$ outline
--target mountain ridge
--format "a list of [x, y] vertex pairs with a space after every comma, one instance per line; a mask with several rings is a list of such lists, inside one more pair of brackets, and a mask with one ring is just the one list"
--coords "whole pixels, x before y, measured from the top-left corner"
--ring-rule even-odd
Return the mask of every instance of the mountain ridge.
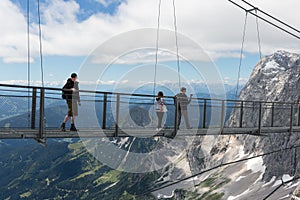
[[[63, 143], [61, 148], [52, 147], [62, 152], [57, 155], [64, 155], [57, 158], [54, 153], [47, 161], [47, 150], [41, 153], [39, 148], [35, 148], [32, 154], [27, 153], [31, 150], [23, 152], [32, 156], [24, 160], [24, 170], [20, 164], [12, 170], [23, 170], [27, 176], [7, 173], [11, 170], [10, 161], [20, 160], [20, 155], [25, 156], [20, 152], [12, 152], [9, 156], [3, 153], [0, 165], [3, 169], [3, 177], [7, 178], [6, 182], [12, 183], [10, 189], [4, 186], [0, 187], [0, 191], [5, 193], [5, 198], [18, 199], [22, 195], [31, 198], [61, 198], [72, 199], [76, 198], [105, 199], [154, 199], [161, 198], [178, 200], [185, 199], [263, 199], [284, 181], [291, 180], [300, 174], [300, 153], [299, 148], [261, 156], [259, 155], [286, 148], [290, 146], [300, 145], [300, 134], [286, 133], [275, 133], [267, 136], [243, 135], [230, 136], [220, 135], [210, 135], [198, 137], [166, 138], [149, 138], [136, 140], [130, 139], [123, 140], [117, 139], [104, 140], [103, 142], [112, 143], [121, 149], [131, 152], [150, 152], [154, 149], [160, 150], [168, 146], [168, 151], [160, 153], [158, 157], [148, 157], [141, 163], [137, 163], [141, 169], [149, 165], [158, 166], [162, 163], [166, 163], [161, 169], [147, 173], [126, 173], [105, 167], [89, 154], [82, 144], [78, 143], [71, 144]], [[239, 99], [246, 100], [277, 101], [298, 101], [296, 88], [300, 88], [299, 73], [300, 55], [279, 51], [271, 55], [265, 57], [256, 65], [250, 78], [240, 93]], [[299, 181], [292, 181], [291, 183], [284, 185], [271, 195], [271, 199], [286, 199], [300, 196], [296, 189]], [[244, 113], [243, 126], [256, 126], [258, 109], [256, 107]], [[288, 119], [289, 114], [278, 110], [275, 124], [280, 125], [289, 124]], [[239, 109], [235, 108], [232, 112], [226, 124], [234, 126], [239, 116]], [[186, 180], [149, 194], [146, 192], [175, 182], [181, 179]], [[270, 113], [263, 111], [263, 118], [264, 124], [269, 123]], [[132, 160], [122, 161], [123, 157], [116, 157], [115, 162], [120, 163], [126, 163]], [[44, 186], [49, 183], [52, 190], [47, 193], [42, 193], [50, 189]], [[65, 176], [61, 175], [61, 170], [68, 172]], [[27, 186], [33, 184], [37, 188], [31, 189]], [[0, 151], [5, 153], [5, 147]], [[44, 174], [51, 174], [50, 178]], [[70, 165], [71, 161], [77, 164]], [[232, 164], [227, 164], [236, 161], [240, 161]], [[58, 180], [54, 177], [63, 177]], [[60, 167], [55, 167], [58, 162]], [[19, 147], [16, 151], [22, 151]], [[45, 162], [43, 166], [40, 162]]]

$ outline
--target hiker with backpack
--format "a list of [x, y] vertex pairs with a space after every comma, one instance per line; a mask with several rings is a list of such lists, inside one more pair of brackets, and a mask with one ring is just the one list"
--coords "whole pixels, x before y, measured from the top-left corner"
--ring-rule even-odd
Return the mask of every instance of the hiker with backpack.
[[79, 90], [79, 83], [77, 80], [77, 75], [76, 73], [72, 73], [70, 79], [69, 77], [67, 81], [65, 84], [62, 89], [62, 98], [66, 100], [67, 105], [68, 109], [68, 112], [64, 119], [62, 124], [61, 125], [61, 131], [66, 131], [65, 125], [67, 121], [71, 118], [71, 124], [70, 131], [77, 131], [76, 127], [75, 126], [75, 119], [77, 115], [78, 117], [78, 104], [79, 106], [81, 105], [80, 101]]

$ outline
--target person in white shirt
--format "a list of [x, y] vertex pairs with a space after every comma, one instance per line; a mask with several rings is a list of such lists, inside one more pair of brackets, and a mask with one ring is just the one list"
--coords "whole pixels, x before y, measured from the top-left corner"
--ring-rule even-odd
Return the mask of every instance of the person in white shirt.
[[167, 110], [166, 108], [166, 104], [164, 98], [163, 92], [161, 91], [159, 91], [156, 98], [156, 113], [158, 118], [158, 122], [157, 129], [155, 130], [160, 131], [162, 128], [162, 121], [164, 114]]

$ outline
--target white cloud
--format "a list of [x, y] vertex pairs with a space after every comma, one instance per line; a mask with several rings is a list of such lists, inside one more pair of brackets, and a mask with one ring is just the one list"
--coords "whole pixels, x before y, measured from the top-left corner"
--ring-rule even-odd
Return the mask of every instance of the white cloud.
[[[7, 80], [5, 81], [0, 81], [1, 84], [16, 85], [28, 85], [28, 81], [26, 80]], [[63, 85], [65, 81], [47, 81], [43, 83], [45, 84], [43, 85], [50, 87], [48, 86], [55, 87], [59, 87]], [[42, 84], [42, 82], [40, 81], [30, 81], [30, 85], [33, 86], [41, 86]]]
[[26, 46], [27, 42], [26, 29], [26, 21], [24, 17], [18, 7], [11, 2], [6, 0], [0, 2], [0, 19], [1, 29], [0, 38], [1, 36], [0, 45], [0, 55], [4, 60], [4, 62], [23, 62], [27, 61], [27, 54], [26, 56], [27, 51]]
[[76, 14], [78, 14], [80, 9], [79, 4], [78, 4], [74, 1], [51, 0], [46, 4], [43, 7], [43, 17], [46, 23], [46, 24], [50, 25], [63, 24], [67, 24], [71, 22], [76, 22]]
[[104, 7], [108, 7], [110, 5], [115, 2], [121, 2], [121, 0], [94, 0], [94, 1], [99, 3], [103, 5]]
[[[231, 85], [235, 85], [237, 82], [237, 80], [230, 77], [224, 77], [223, 80], [225, 84]], [[240, 77], [239, 80], [239, 84], [242, 85], [246, 84], [249, 79], [250, 78]]]
[[[42, 5], [42, 14], [43, 23], [42, 27], [43, 39], [43, 53], [46, 55], [87, 55], [99, 45], [113, 36], [123, 32], [130, 31], [136, 29], [149, 27], [156, 28], [157, 24], [157, 12], [158, 0], [129, 0], [121, 3], [119, 8], [114, 16], [107, 14], [99, 13], [95, 14], [83, 21], [77, 20], [77, 15], [81, 12], [79, 4], [74, 0], [65, 1], [61, 0], [54, 0]], [[183, 0], [176, 0], [177, 12], [178, 31], [182, 33], [196, 42], [214, 59], [221, 57], [237, 57], [241, 46], [242, 32], [245, 14], [242, 10], [225, 0], [213, 0], [207, 1], [191, 0], [187, 1]], [[27, 52], [26, 17], [22, 13], [18, 7], [8, 0], [0, 0], [0, 7], [1, 38], [0, 43], [0, 56], [4, 62], [23, 62], [27, 61]], [[300, 52], [298, 45], [299, 41], [288, 35], [261, 21], [259, 22], [262, 48], [264, 54], [268, 54], [280, 49]], [[262, 1], [258, 0], [251, 0], [250, 2], [269, 13], [296, 27], [300, 27], [299, 14], [300, 1], [295, 0], [277, 1], [266, 0]], [[245, 50], [249, 52], [258, 52], [255, 18], [249, 15], [245, 44]], [[173, 23], [173, 9], [171, 0], [162, 1], [161, 16], [161, 28], [174, 30]], [[31, 41], [32, 57], [38, 56], [38, 27], [36, 23], [31, 23]], [[96, 0], [107, 7], [113, 0]], [[188, 47], [180, 46], [180, 52], [187, 52], [194, 53]], [[168, 46], [173, 49], [175, 44], [170, 37]], [[120, 45], [129, 45], [136, 41], [129, 41], [125, 44], [117, 44]], [[109, 57], [116, 57], [120, 55], [102, 55]], [[191, 55], [192, 58], [197, 57], [197, 55]], [[140, 39], [144, 36], [138, 36]]]
[[[129, 80], [125, 80], [119, 81], [114, 80], [102, 81], [103, 80], [95, 81], [81, 81], [79, 80], [80, 85], [84, 86], [88, 86], [105, 85], [112, 85], [119, 84], [121, 85], [129, 83]], [[17, 85], [28, 85], [28, 81], [26, 80], [7, 80], [5, 81], [0, 81], [0, 84]], [[64, 85], [66, 81], [67, 80], [61, 80], [59, 81], [45, 81], [44, 84], [47, 87], [58, 87], [58, 88]], [[41, 81], [31, 80], [30, 83], [31, 86], [41, 86], [42, 84], [42, 82]]]
[[240, 78], [239, 79], [239, 84], [241, 84], [242, 85], [247, 83], [249, 79], [250, 78], [246, 78], [242, 77]]

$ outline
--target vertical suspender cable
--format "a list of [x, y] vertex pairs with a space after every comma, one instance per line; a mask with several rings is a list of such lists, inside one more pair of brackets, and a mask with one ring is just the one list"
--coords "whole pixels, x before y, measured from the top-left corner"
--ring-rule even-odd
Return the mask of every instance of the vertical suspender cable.
[[30, 127], [30, 89], [29, 89], [31, 77], [30, 78], [31, 73], [30, 68], [31, 68], [30, 61], [30, 0], [27, 0], [27, 77], [28, 93], [28, 127]]
[[176, 51], [177, 67], [178, 78], [179, 88], [180, 90], [181, 86], [180, 70], [179, 50], [178, 43], [177, 23], [176, 10], [175, 1], [176, 0], [173, 0], [173, 6], [174, 22], [175, 37]]
[[238, 99], [238, 94], [239, 84], [240, 74], [242, 62], [243, 56], [244, 44], [246, 32], [247, 20], [248, 13], [246, 10], [245, 19], [243, 33], [241, 48], [240, 53], [240, 58], [238, 72], [237, 82], [236, 89], [236, 96]]
[[153, 88], [153, 96], [157, 95], [156, 94], [156, 83], [157, 71], [158, 59], [159, 43], [159, 39], [160, 23], [161, 7], [161, 0], [159, 0], [158, 9], [157, 27], [156, 40], [156, 45], [155, 62], [154, 71]]
[[41, 79], [43, 90], [40, 91], [40, 129], [40, 133], [39, 133], [41, 138], [38, 139], [43, 139], [42, 142], [46, 138], [45, 135], [45, 124], [46, 120], [44, 114], [44, 99], [43, 99], [45, 94], [44, 93], [44, 75], [43, 60], [42, 43], [42, 35], [41, 22], [40, 5], [40, 0], [37, 0], [38, 6], [38, 16], [39, 38], [40, 50], [39, 48], [40, 56], [40, 63], [41, 75]]
[[40, 49], [39, 47], [40, 57], [40, 61], [41, 75], [42, 87], [44, 87], [44, 76], [43, 61], [42, 45], [42, 36], [41, 23], [40, 8], [40, 0], [37, 0], [38, 8], [38, 23], [39, 27], [38, 25], [39, 29], [39, 45]]
[[[257, 33], [258, 43], [258, 47], [260, 58], [261, 59], [262, 58], [261, 43], [260, 34], [258, 21], [258, 17], [256, 17], [256, 23]], [[255, 9], [256, 14], [257, 16], [257, 9]]]
[[[178, 76], [179, 88], [181, 87], [180, 68], [180, 61], [179, 54], [178, 39], [177, 22], [176, 11], [175, 0], [173, 0], [173, 11], [174, 17], [173, 15], [174, 23], [175, 39], [176, 51], [177, 69]], [[159, 0], [158, 13], [157, 26], [156, 45], [156, 54], [155, 59], [154, 76], [154, 80], [153, 87], [154, 85], [153, 91], [153, 95], [155, 95], [157, 70], [158, 59], [158, 55], [159, 47], [158, 48], [159, 42], [159, 36], [160, 24], [161, 6], [161, 0]]]
[[[161, 0], [157, 0], [159, 1], [158, 4], [158, 10], [157, 25], [156, 40], [155, 49], [156, 47], [155, 54], [155, 63], [154, 68], [153, 85], [153, 102], [155, 102], [156, 88], [157, 71], [158, 59], [159, 43], [159, 39], [160, 23], [161, 7]], [[153, 106], [153, 113], [155, 113], [155, 106]], [[154, 122], [154, 120], [150, 120], [152, 121], [153, 124]]]

